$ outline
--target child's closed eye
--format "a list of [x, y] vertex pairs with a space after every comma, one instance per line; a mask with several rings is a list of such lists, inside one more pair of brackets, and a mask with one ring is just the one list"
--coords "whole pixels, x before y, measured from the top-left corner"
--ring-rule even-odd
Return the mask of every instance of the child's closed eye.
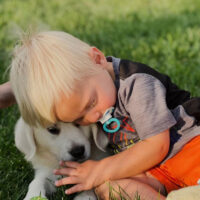
[[87, 107], [86, 109], [88, 110], [94, 107], [95, 107], [97, 100], [96, 102], [96, 98], [94, 98]]

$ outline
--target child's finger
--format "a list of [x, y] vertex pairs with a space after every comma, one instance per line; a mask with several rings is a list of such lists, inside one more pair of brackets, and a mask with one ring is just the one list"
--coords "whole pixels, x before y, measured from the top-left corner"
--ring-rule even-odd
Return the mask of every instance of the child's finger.
[[65, 191], [66, 194], [69, 195], [74, 193], [83, 191], [84, 190], [82, 184], [78, 184], [76, 185], [75, 185]]
[[57, 187], [64, 185], [72, 184], [76, 184], [79, 183], [78, 178], [73, 176], [69, 176], [71, 177], [66, 177], [56, 181], [55, 184]]
[[52, 172], [56, 175], [60, 175], [73, 176], [75, 175], [75, 170], [72, 168], [62, 168], [60, 169], [56, 169]]
[[74, 168], [77, 168], [80, 164], [81, 163], [70, 161], [61, 161], [60, 164], [62, 166]]

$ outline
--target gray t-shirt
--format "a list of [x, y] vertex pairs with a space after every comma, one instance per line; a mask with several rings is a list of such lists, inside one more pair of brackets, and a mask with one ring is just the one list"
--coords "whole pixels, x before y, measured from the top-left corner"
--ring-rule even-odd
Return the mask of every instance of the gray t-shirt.
[[[121, 125], [119, 131], [112, 133], [107, 133], [110, 143], [115, 153], [122, 151], [140, 141], [158, 134], [170, 128], [170, 147], [169, 152], [163, 162], [170, 158], [178, 152], [179, 152], [184, 145], [194, 137], [200, 134], [200, 126], [196, 126], [194, 117], [188, 116], [181, 105], [177, 107], [173, 110], [169, 110], [166, 103], [166, 89], [162, 83], [158, 79], [151, 75], [144, 73], [138, 73], [130, 75], [129, 77], [123, 80], [119, 78], [119, 65], [120, 59], [111, 57], [116, 77], [115, 83], [118, 90], [117, 102], [112, 116], [119, 120]], [[110, 128], [114, 128], [116, 124], [112, 123]]]

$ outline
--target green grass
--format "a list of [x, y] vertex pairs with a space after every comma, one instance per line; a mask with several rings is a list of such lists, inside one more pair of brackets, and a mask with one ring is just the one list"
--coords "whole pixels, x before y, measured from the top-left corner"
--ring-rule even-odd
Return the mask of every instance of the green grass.
[[[144, 199], [140, 197], [140, 195], [138, 191], [136, 192], [135, 193], [133, 196], [131, 196], [128, 194], [127, 193], [120, 185], [117, 186], [117, 190], [115, 186], [115, 189], [110, 182], [107, 182], [107, 184], [109, 188], [109, 200], [144, 200]], [[157, 197], [156, 200], [160, 200], [160, 192], [159, 192]]]
[[[132, 1], [128, 0], [78, 0], [25, 0], [0, 0], [0, 84], [8, 80], [8, 76], [4, 76], [4, 72], [9, 65], [11, 60], [11, 51], [16, 41], [15, 39], [18, 26], [25, 30], [30, 24], [44, 28], [66, 31], [95, 46], [102, 50], [107, 55], [112, 55], [145, 63], [162, 72], [166, 73], [171, 76], [172, 80], [182, 88], [190, 91], [195, 96], [200, 95], [200, 38], [200, 1], [194, 0], [136, 0]], [[23, 157], [15, 147], [13, 136], [14, 125], [19, 115], [16, 105], [6, 109], [0, 110], [0, 199], [5, 200], [21, 200], [26, 193], [28, 185], [33, 177], [33, 171], [30, 165], [25, 162]], [[69, 199], [61, 189], [51, 198], [54, 200]]]

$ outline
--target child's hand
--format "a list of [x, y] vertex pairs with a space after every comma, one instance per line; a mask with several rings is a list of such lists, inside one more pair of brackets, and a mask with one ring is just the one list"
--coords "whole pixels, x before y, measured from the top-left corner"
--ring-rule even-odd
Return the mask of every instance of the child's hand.
[[68, 176], [55, 182], [55, 186], [60, 186], [70, 184], [76, 184], [73, 186], [64, 192], [67, 194], [71, 194], [77, 192], [79, 192], [85, 190], [89, 190], [105, 182], [107, 180], [104, 180], [102, 170], [103, 170], [101, 164], [100, 166], [100, 161], [98, 161], [88, 160], [88, 161], [81, 163], [69, 161], [65, 162], [63, 161], [60, 165], [66, 168], [63, 168], [54, 170], [54, 174]]

